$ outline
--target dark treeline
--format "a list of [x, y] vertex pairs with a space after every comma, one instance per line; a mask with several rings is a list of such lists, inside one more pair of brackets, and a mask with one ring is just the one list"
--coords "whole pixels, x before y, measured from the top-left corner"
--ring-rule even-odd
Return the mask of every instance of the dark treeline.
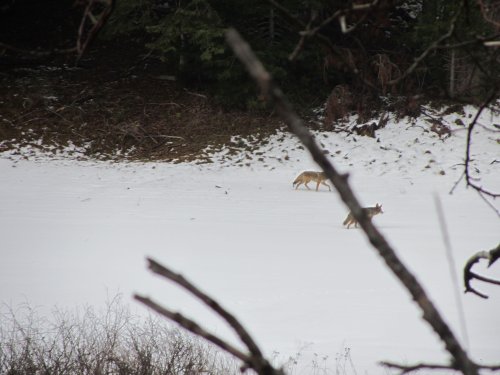
[[[333, 96], [332, 100], [343, 102], [352, 109], [359, 109], [380, 96], [395, 97], [422, 94], [433, 97], [479, 98], [490, 91], [493, 80], [497, 85], [499, 74], [499, 48], [485, 46], [484, 41], [498, 37], [500, 16], [500, 8], [486, 2], [454, 0], [364, 1], [309, 1], [287, 0], [276, 1], [214, 0], [171, 1], [166, 0], [122, 0], [117, 2], [116, 11], [107, 26], [106, 37], [135, 36], [180, 79], [187, 84], [208, 86], [221, 100], [233, 105], [255, 106], [260, 104], [254, 93], [254, 87], [225, 44], [223, 33], [228, 26], [236, 27], [250, 44], [278, 82], [298, 103], [320, 93]], [[423, 53], [426, 57], [412, 70], [412, 65]], [[369, 5], [366, 9], [356, 9], [356, 5]]]
[[[277, 81], [297, 105], [312, 104], [321, 98], [321, 104], [328, 98], [331, 116], [335, 117], [347, 110], [365, 111], [380, 104], [403, 104], [411, 113], [413, 101], [432, 98], [450, 98], [476, 102], [498, 87], [500, 68], [498, 41], [500, 30], [500, 6], [493, 0], [413, 0], [406, 1], [376, 0], [369, 1], [323, 0], [304, 1], [293, 0], [230, 0], [116, 0], [112, 14], [98, 38], [118, 49], [126, 49], [131, 42], [140, 47], [142, 55], [161, 62], [164, 74], [173, 77], [187, 87], [195, 87], [209, 93], [227, 108], [262, 108], [263, 102], [255, 93], [255, 88], [224, 42], [224, 29], [236, 27], [253, 48]], [[86, 2], [50, 1], [8, 0], [0, 10], [2, 42], [16, 43], [16, 37], [24, 47], [29, 39], [48, 35], [47, 40], [40, 40], [29, 48], [54, 47], [54, 41], [69, 44], [75, 37], [81, 12]]]

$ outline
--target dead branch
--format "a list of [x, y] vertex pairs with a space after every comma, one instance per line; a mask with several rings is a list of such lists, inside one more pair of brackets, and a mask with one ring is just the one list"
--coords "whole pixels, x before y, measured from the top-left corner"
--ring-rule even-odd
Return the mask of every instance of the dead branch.
[[78, 62], [103, 27], [106, 23], [113, 11], [115, 6], [115, 0], [76, 0], [74, 5], [83, 5], [85, 6], [78, 30], [76, 41], [74, 47], [64, 49], [38, 50], [30, 50], [22, 49], [0, 42], [0, 49], [12, 51], [24, 55], [38, 58], [49, 57], [56, 55], [71, 54], [76, 53], [77, 57], [76, 62]]
[[[434, 364], [422, 363], [411, 365], [403, 365], [395, 363], [389, 362], [385, 362], [380, 362], [380, 366], [381, 365], [388, 368], [400, 370], [401, 375], [420, 370], [454, 370], [459, 371], [459, 369], [448, 365]], [[496, 371], [500, 370], [500, 365], [490, 365], [492, 366], [477, 365], [478, 369]]]
[[[369, 13], [369, 11], [375, 8], [379, 5], [379, 0], [373, 0], [372, 2], [361, 4], [352, 4], [344, 9], [339, 9], [324, 20], [316, 27], [312, 28], [308, 27], [301, 34], [308, 37], [314, 37], [322, 29], [323, 29], [335, 20], [338, 20], [343, 33], [349, 33], [353, 31], [365, 20]], [[347, 16], [355, 12], [361, 12], [359, 11], [365, 12], [359, 21], [354, 25], [348, 28], [345, 20]], [[283, 12], [288, 13], [289, 17], [293, 17], [287, 9], [274, 0], [268, 0], [272, 5]]]
[[[472, 134], [474, 129], [478, 122], [478, 120], [482, 113], [490, 104], [493, 101], [497, 98], [498, 90], [494, 90], [481, 106], [476, 113], [476, 114], [471, 122], [468, 127], [467, 133], [466, 146], [465, 165], [464, 169], [466, 184], [467, 187], [471, 187], [477, 191], [479, 195], [483, 197], [488, 196], [494, 199], [500, 197], [500, 193], [496, 193], [485, 189], [472, 181], [475, 179], [471, 175], [470, 171], [471, 155], [470, 157], [471, 152]], [[495, 209], [496, 213], [500, 216], [500, 212]]]
[[470, 292], [482, 298], [488, 299], [488, 296], [471, 286], [471, 281], [475, 279], [484, 282], [496, 285], [500, 285], [500, 280], [496, 280], [479, 275], [472, 271], [472, 267], [482, 259], [488, 260], [488, 264], [487, 267], [490, 267], [494, 262], [500, 258], [500, 243], [496, 248], [489, 251], [482, 251], [475, 254], [468, 260], [464, 268], [464, 272], [463, 277], [464, 277], [465, 293]]
[[465, 1], [464, 0], [460, 2], [459, 7], [450, 22], [448, 29], [448, 31], [428, 46], [419, 56], [415, 58], [414, 62], [397, 78], [388, 82], [387, 81], [387, 85], [394, 85], [400, 82], [413, 72], [432, 51], [438, 48], [442, 43], [450, 38], [453, 34], [455, 30], [456, 24], [464, 6]]
[[243, 352], [224, 340], [206, 330], [193, 320], [187, 318], [181, 314], [173, 312], [148, 298], [140, 295], [134, 295], [135, 299], [147, 306], [161, 315], [177, 323], [187, 330], [211, 342], [223, 350], [244, 362], [243, 371], [249, 368], [262, 375], [285, 375], [282, 371], [273, 367], [263, 356], [262, 352], [246, 330], [239, 321], [216, 301], [201, 290], [181, 275], [176, 273], [148, 257], [149, 268], [152, 272], [166, 278], [186, 290], [191, 294], [199, 299], [208, 306], [218, 315], [228, 323], [249, 350], [248, 354]]
[[252, 355], [259, 356], [263, 356], [257, 345], [251, 337], [250, 335], [235, 317], [228, 312], [213, 299], [198, 289], [181, 275], [173, 272], [150, 258], [147, 259], [149, 268], [152, 272], [174, 282], [198, 298], [226, 321], [230, 325], [250, 351]]
[[78, 35], [76, 43], [77, 61], [78, 62], [91, 43], [105, 24], [113, 11], [115, 4], [115, 0], [77, 0], [76, 4], [86, 4], [82, 19], [78, 31]]
[[183, 316], [182, 314], [173, 312], [172, 311], [161, 306], [147, 297], [135, 294], [133, 298], [142, 303], [161, 315], [177, 323], [188, 331], [205, 339], [211, 342], [217, 346], [245, 363], [249, 362], [249, 356], [218, 337], [210, 333], [200, 326], [194, 321]]
[[406, 288], [423, 313], [423, 318], [432, 328], [444, 344], [452, 358], [451, 364], [467, 375], [478, 374], [478, 367], [468, 356], [449, 327], [427, 295], [421, 285], [415, 277], [399, 259], [391, 246], [366, 215], [347, 180], [348, 175], [340, 174], [329, 161], [301, 120], [295, 112], [281, 91], [273, 82], [270, 75], [265, 69], [261, 62], [257, 59], [250, 47], [233, 28], [226, 32], [226, 39], [236, 55], [240, 59], [257, 83], [264, 97], [271, 98], [277, 111], [289, 128], [301, 141], [308, 149], [316, 163], [321, 167], [337, 190], [341, 198], [351, 211], [371, 243], [390, 269]]
[[299, 54], [301, 52], [305, 45], [305, 41], [307, 36], [308, 36], [311, 25], [314, 19], [314, 16], [311, 12], [311, 16], [309, 21], [304, 31], [299, 33], [300, 37], [301, 36], [299, 41], [293, 51], [288, 57], [289, 61], [294, 61]]
[[[302, 30], [299, 34], [309, 37], [314, 37], [318, 42], [321, 45], [340, 59], [345, 66], [349, 67], [350, 72], [366, 86], [374, 90], [378, 90], [375, 85], [363, 77], [360, 70], [342, 53], [342, 49], [332, 43], [332, 41], [326, 36], [322, 34], [317, 30], [312, 33], [308, 31], [308, 26], [296, 16], [291, 13], [288, 9], [274, 0], [268, 0], [270, 4], [274, 6], [278, 10], [289, 20]], [[294, 49], [294, 51], [302, 48], [306, 38], [300, 38], [298, 45]], [[334, 19], [342, 13], [335, 13]], [[296, 56], [292, 51], [291, 57], [296, 58]], [[362, 10], [364, 10], [362, 6]]]

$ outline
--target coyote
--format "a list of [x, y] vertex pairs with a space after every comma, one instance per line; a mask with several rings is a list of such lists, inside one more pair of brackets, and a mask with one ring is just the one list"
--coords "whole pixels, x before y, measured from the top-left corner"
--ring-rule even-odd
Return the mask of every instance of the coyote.
[[307, 189], [310, 189], [307, 184], [312, 181], [317, 182], [316, 189], [317, 192], [320, 184], [327, 186], [331, 192], [331, 187], [324, 181], [328, 179], [327, 178], [324, 172], [305, 171], [300, 174], [297, 177], [293, 182], [293, 187], [294, 185], [296, 190], [301, 184], [305, 185]]
[[[369, 207], [363, 208], [363, 209], [368, 216], [369, 219], [378, 214], [380, 214], [384, 213], [382, 210], [382, 206], [377, 203], [375, 207]], [[353, 224], [357, 227], [358, 227], [358, 223], [354, 217], [353, 216], [351, 212], [350, 211], [348, 215], [346, 218], [343, 223], [343, 225], [347, 225], [347, 230]]]

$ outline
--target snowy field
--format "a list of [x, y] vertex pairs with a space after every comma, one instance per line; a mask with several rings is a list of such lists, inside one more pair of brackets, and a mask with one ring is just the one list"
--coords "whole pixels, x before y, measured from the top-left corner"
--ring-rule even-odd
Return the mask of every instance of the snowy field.
[[[104, 306], [107, 299], [119, 293], [139, 314], [146, 311], [130, 298], [134, 292], [144, 293], [191, 317], [218, 334], [238, 342], [221, 321], [192, 297], [147, 272], [145, 259], [148, 255], [182, 273], [219, 301], [244, 323], [267, 354], [279, 363], [298, 353], [303, 357], [294, 368], [294, 373], [310, 373], [314, 361], [334, 373], [347, 349], [354, 365], [346, 364], [346, 374], [387, 374], [376, 362], [386, 360], [405, 363], [446, 361], [447, 355], [398, 281], [392, 276], [358, 229], [346, 230], [341, 224], [348, 212], [336, 194], [321, 186], [320, 191], [292, 190], [292, 181], [302, 169], [317, 169], [295, 138], [281, 132], [251, 156], [243, 149], [230, 155], [224, 150], [211, 151], [212, 164], [120, 163], [78, 161], [62, 157], [51, 160], [26, 148], [21, 154], [3, 152], [0, 162], [0, 236], [1, 240], [0, 302], [15, 307], [25, 302], [47, 313], [55, 306], [74, 310], [85, 305]], [[429, 130], [430, 124], [422, 120], [416, 125], [392, 121], [373, 138], [323, 132], [316, 135], [337, 167], [351, 173], [351, 182], [364, 205], [382, 204], [385, 213], [373, 219], [407, 266], [414, 272], [475, 361], [486, 364], [500, 362], [500, 287], [474, 284], [491, 297], [486, 301], [462, 292], [461, 272], [466, 261], [476, 251], [493, 249], [499, 242], [500, 222], [496, 213], [461, 182], [452, 195], [448, 194], [462, 172], [466, 130], [455, 122], [456, 114], [444, 119], [455, 130], [445, 141]], [[493, 190], [500, 191], [500, 150], [498, 134], [480, 127], [474, 136], [472, 153], [480, 171], [481, 183]], [[451, 241], [454, 264], [448, 262], [435, 204], [436, 196], [441, 201]], [[485, 114], [480, 123], [491, 130], [500, 118]], [[458, 287], [466, 322], [464, 332], [456, 299]], [[500, 264], [485, 272], [482, 264], [477, 269], [500, 279]], [[450, 267], [459, 275], [454, 281]]]

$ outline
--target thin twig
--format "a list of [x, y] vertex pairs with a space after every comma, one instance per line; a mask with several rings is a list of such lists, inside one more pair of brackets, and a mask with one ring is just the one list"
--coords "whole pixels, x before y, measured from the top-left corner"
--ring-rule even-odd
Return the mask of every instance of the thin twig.
[[[352, 74], [364, 84], [365, 86], [370, 88], [376, 92], [377, 88], [374, 84], [363, 77], [360, 70], [351, 62], [346, 58], [339, 47], [332, 43], [330, 38], [322, 34], [318, 30], [311, 35], [308, 34], [308, 36], [314, 37], [318, 42], [341, 60], [344, 65], [348, 67]], [[303, 30], [307, 30], [307, 25], [296, 16], [291, 13], [288, 9], [280, 4], [274, 0], [268, 0], [270, 4], [271, 4], [277, 9], [288, 19], [292, 22], [296, 24], [299, 29]]]
[[428, 364], [422, 363], [411, 365], [405, 365], [389, 362], [384, 361], [379, 363], [381, 366], [394, 369], [401, 370], [400, 374], [402, 375], [408, 373], [424, 369], [433, 370], [451, 370], [449, 369], [458, 370], [450, 365], [434, 364]]
[[294, 50], [288, 57], [289, 61], [294, 61], [305, 45], [305, 40], [307, 39], [305, 38], [309, 36], [309, 31], [314, 18], [312, 14], [311, 15], [309, 22], [306, 27], [305, 31], [298, 33], [302, 36], [294, 49]]
[[487, 190], [480, 186], [472, 182], [473, 178], [470, 173], [471, 152], [472, 134], [474, 129], [477, 124], [478, 120], [482, 113], [489, 105], [492, 101], [496, 99], [498, 94], [497, 90], [493, 90], [493, 91], [490, 95], [484, 102], [478, 110], [476, 114], [471, 122], [468, 127], [466, 143], [465, 167], [464, 172], [465, 172], [466, 184], [471, 187], [478, 191], [482, 195], [486, 195], [495, 198], [500, 197], [499, 193], [492, 192]]
[[394, 85], [400, 82], [413, 72], [420, 64], [431, 52], [439, 47], [441, 43], [450, 38], [453, 34], [455, 30], [456, 24], [464, 6], [465, 0], [461, 0], [459, 7], [451, 20], [449, 27], [447, 32], [432, 43], [419, 55], [405, 72], [404, 72], [397, 78], [388, 82], [387, 81], [387, 85]]
[[454, 193], [455, 189], [456, 189], [460, 182], [465, 176], [465, 171], [463, 171], [459, 178], [458, 178], [449, 192], [450, 195]]
[[[383, 366], [389, 368], [401, 370], [400, 374], [404, 374], [420, 370], [454, 370], [459, 371], [459, 369], [453, 366], [438, 364], [421, 363], [417, 364], [409, 365], [405, 365], [389, 362], [384, 361], [379, 363]], [[477, 365], [478, 369], [485, 370], [496, 371], [500, 370], [500, 365]]]
[[460, 319], [460, 324], [465, 345], [467, 347], [469, 346], [469, 342], [466, 323], [465, 315], [460, 293], [459, 290], [459, 286], [458, 275], [456, 271], [456, 263], [453, 254], [450, 238], [442, 205], [440, 198], [436, 193], [434, 197], [435, 204], [446, 253], [449, 267], [451, 280], [452, 282], [456, 305]]

